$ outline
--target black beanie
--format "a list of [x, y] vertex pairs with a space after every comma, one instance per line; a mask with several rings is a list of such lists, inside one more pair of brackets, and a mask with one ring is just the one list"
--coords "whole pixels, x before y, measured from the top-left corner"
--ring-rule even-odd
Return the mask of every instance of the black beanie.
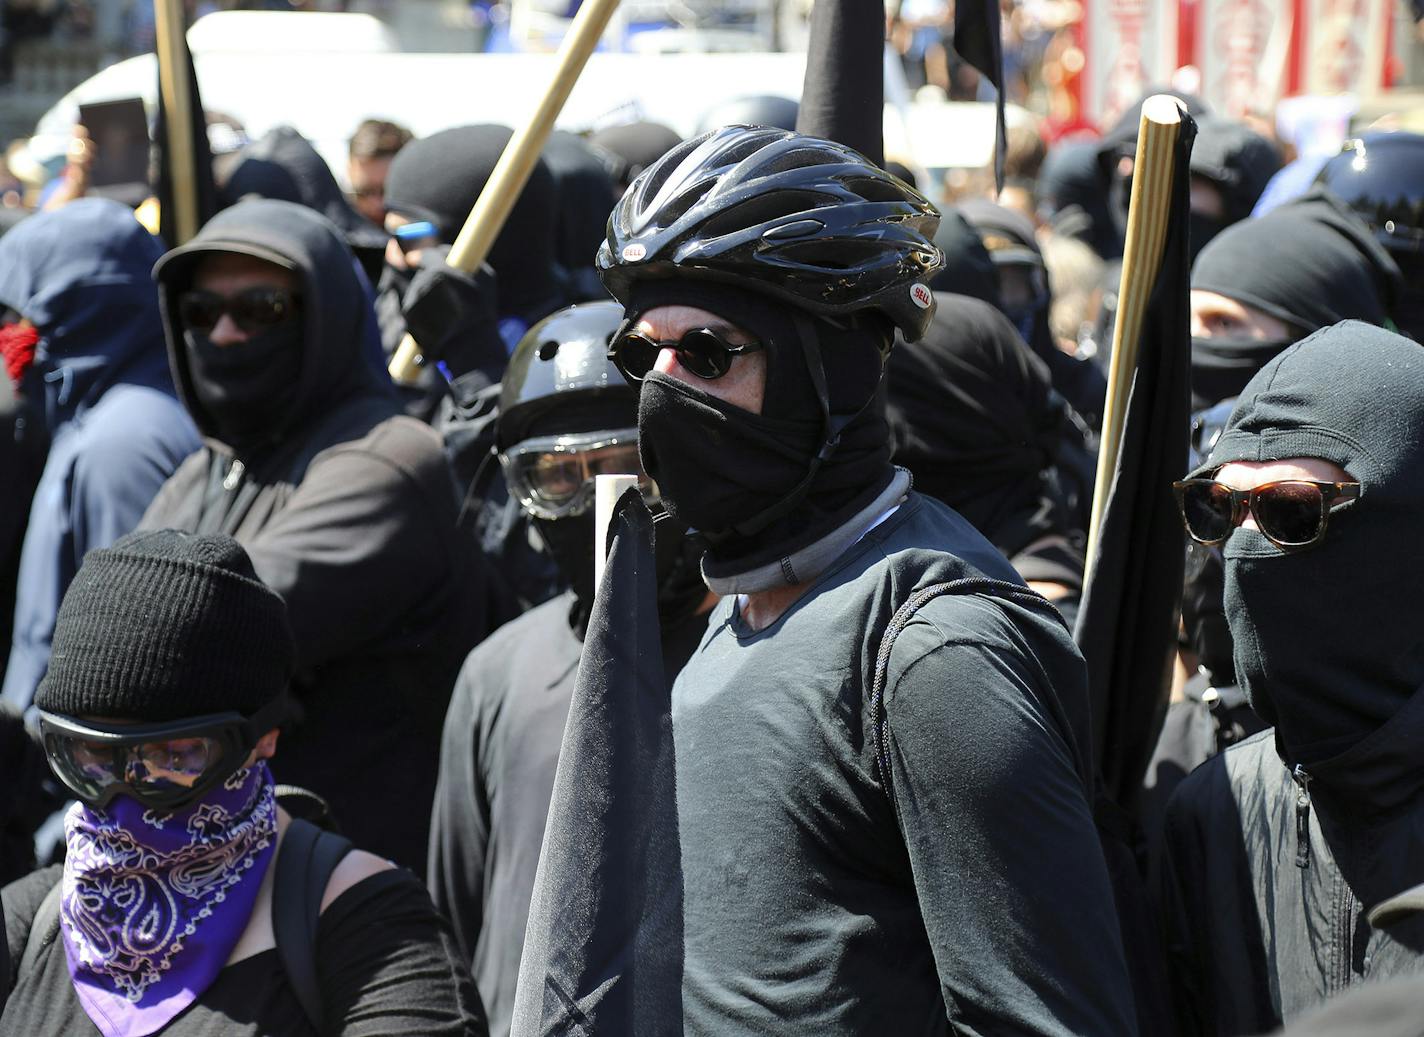
[[295, 667], [295, 644], [283, 600], [259, 580], [246, 553], [236, 540], [223, 534], [197, 535], [166, 530], [128, 534], [111, 547], [89, 552], [66, 593], [57, 616], [48, 671], [38, 688], [34, 702], [40, 709], [57, 714], [160, 722], [231, 711], [250, 716], [285, 692]]

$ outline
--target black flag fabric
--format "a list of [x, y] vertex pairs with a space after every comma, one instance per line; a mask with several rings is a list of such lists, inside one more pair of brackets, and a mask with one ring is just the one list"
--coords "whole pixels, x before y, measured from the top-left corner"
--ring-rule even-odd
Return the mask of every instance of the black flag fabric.
[[885, 20], [883, 4], [864, 0], [817, 0], [812, 9], [805, 75], [797, 120], [798, 132], [831, 140], [854, 149], [879, 166], [884, 164], [883, 141]]
[[662, 662], [651, 517], [636, 488], [620, 498], [610, 529], [608, 558], [589, 621], [561, 749], [533, 893], [512, 1020], [511, 1037], [674, 1035], [682, 1034], [683, 890], [677, 818], [670, 692]]
[[174, 170], [175, 158], [169, 146], [168, 123], [169, 118], [161, 87], [158, 91], [158, 109], [154, 131], [157, 174], [155, 193], [159, 203], [159, 237], [171, 247], [178, 243], [175, 231], [174, 181], [179, 177], [192, 179], [196, 186], [199, 228], [218, 211], [217, 191], [213, 176], [213, 162], [206, 130], [206, 121], [193, 59], [184, 35], [182, 51], [188, 67], [189, 96], [188, 117], [192, 130], [194, 152], [192, 166]]
[[997, 188], [1002, 190], [1006, 149], [1005, 98], [1002, 52], [1001, 19], [999, 0], [955, 0], [953, 47], [960, 57], [980, 71], [996, 89], [996, 135], [994, 157], [995, 180]]
[[1185, 536], [1170, 484], [1185, 473], [1188, 452], [1190, 380], [1188, 221], [1189, 205], [1189, 159], [1197, 125], [1184, 111], [1176, 148], [1170, 217], [1161, 263], [1144, 322], [1136, 372], [1132, 379], [1121, 447], [1099, 533], [1097, 558], [1092, 560], [1074, 635], [1088, 666], [1097, 766], [1108, 797], [1132, 816], [1167, 704], [1185, 556]]

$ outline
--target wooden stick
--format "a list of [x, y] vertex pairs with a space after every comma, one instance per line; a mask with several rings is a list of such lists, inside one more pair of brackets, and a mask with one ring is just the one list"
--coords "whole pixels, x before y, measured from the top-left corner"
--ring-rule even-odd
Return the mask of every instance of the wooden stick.
[[605, 475], [595, 475], [595, 589], [600, 585], [606, 563], [608, 530], [613, 518], [617, 502], [627, 490], [638, 486], [638, 476], [621, 474]]
[[159, 86], [164, 107], [167, 141], [162, 160], [167, 164], [174, 209], [172, 224], [176, 240], [167, 243], [171, 248], [184, 244], [197, 233], [199, 220], [197, 185], [194, 179], [196, 164], [192, 114], [189, 109], [192, 96], [185, 38], [186, 27], [182, 0], [155, 0], [156, 55], [159, 69]]
[[[584, 0], [561, 46], [552, 83], [528, 123], [512, 136], [450, 250], [447, 263], [467, 273], [473, 273], [483, 263], [536, 164], [558, 116], [618, 5], [618, 0]], [[407, 334], [390, 362], [389, 372], [396, 381], [407, 384], [414, 382], [424, 361], [412, 336]]]
[[1172, 199], [1176, 144], [1181, 125], [1179, 101], [1170, 95], [1154, 95], [1143, 102], [1136, 153], [1101, 440], [1099, 450], [1088, 540], [1087, 561], [1090, 570], [1096, 557], [1101, 524], [1120, 452], [1128, 400], [1137, 364], [1143, 322], [1161, 264]]

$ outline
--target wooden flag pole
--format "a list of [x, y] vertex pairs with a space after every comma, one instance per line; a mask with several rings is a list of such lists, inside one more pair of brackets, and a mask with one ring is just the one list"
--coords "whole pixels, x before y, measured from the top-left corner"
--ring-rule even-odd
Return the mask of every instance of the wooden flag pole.
[[168, 243], [172, 248], [184, 244], [196, 234], [199, 228], [199, 213], [197, 185], [194, 179], [196, 144], [193, 137], [194, 120], [190, 111], [192, 94], [185, 36], [186, 26], [182, 0], [155, 0], [156, 55], [159, 68], [159, 85], [165, 110], [167, 144], [162, 160], [167, 164], [175, 210], [173, 224], [176, 240]]
[[1176, 145], [1181, 126], [1181, 109], [1177, 99], [1167, 94], [1152, 95], [1143, 103], [1136, 151], [1110, 369], [1088, 535], [1087, 562], [1090, 572], [1096, 557], [1101, 525], [1118, 460], [1130, 391], [1137, 365], [1141, 333], [1149, 301], [1161, 264], [1172, 200]]
[[[450, 250], [447, 264], [471, 274], [483, 263], [536, 164], [558, 116], [618, 5], [618, 0], [584, 0], [559, 50], [553, 81], [527, 124], [513, 134]], [[424, 361], [412, 336], [406, 335], [392, 358], [388, 370], [394, 380], [408, 385], [416, 379]]]

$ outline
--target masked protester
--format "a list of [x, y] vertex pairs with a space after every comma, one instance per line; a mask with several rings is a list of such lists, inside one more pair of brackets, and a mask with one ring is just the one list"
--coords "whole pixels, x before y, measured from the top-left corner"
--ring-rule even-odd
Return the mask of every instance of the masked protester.
[[1060, 140], [1048, 150], [1035, 184], [1036, 209], [1039, 220], [1056, 234], [1072, 237], [1083, 242], [1105, 261], [1120, 257], [1122, 250], [1122, 242], [1108, 205], [1098, 161], [1098, 141], [1094, 138]]
[[[278, 726], [298, 654], [282, 599], [262, 584], [245, 552], [231, 537], [160, 531], [130, 535], [88, 556], [65, 598], [56, 628], [54, 660], [37, 694], [42, 738], [52, 771], [77, 800], [65, 815], [66, 860], [3, 889], [7, 948], [19, 975], [4, 975], [0, 1030], [8, 1034], [100, 1034], [106, 1037], [343, 1032], [378, 1022], [384, 1032], [460, 1035], [485, 1032], [476, 997], [425, 892], [412, 875], [333, 836], [320, 837], [336, 863], [312, 890], [298, 843], [317, 831], [279, 808], [269, 762], [279, 750]], [[304, 947], [290, 941], [284, 910], [312, 922], [315, 933]], [[302, 1000], [300, 970], [314, 987], [312, 1006]]]
[[944, 258], [943, 266], [934, 274], [929, 283], [933, 291], [974, 297], [1001, 309], [999, 272], [978, 233], [962, 214], [952, 208], [942, 210], [940, 224], [935, 232], [934, 243]]
[[554, 180], [557, 203], [557, 259], [567, 278], [570, 301], [605, 300], [606, 295], [593, 267], [593, 259], [601, 242], [614, 188], [607, 166], [580, 135], [557, 130], [549, 135], [542, 157]]
[[1370, 925], [1365, 912], [1417, 883], [1424, 850], [1424, 792], [1417, 763], [1424, 678], [1423, 626], [1414, 591], [1422, 574], [1413, 542], [1424, 505], [1424, 354], [1407, 338], [1349, 320], [1316, 333], [1273, 359], [1247, 385], [1210, 455], [1177, 489], [1189, 535], [1198, 543], [1221, 545], [1225, 560], [1225, 613], [1235, 645], [1235, 674], [1257, 713], [1274, 726], [1208, 762], [1183, 781], [1167, 810], [1162, 899], [1177, 1009], [1184, 1033], [1259, 1033], [1279, 1025], [1352, 984], [1420, 970], [1424, 920], [1417, 917], [1385, 930]]
[[1095, 467], [1075, 415], [1051, 386], [1046, 368], [1026, 347], [1002, 314], [985, 302], [937, 292], [935, 318], [923, 337], [913, 342], [898, 339], [888, 365], [888, 417], [895, 447], [893, 461], [911, 471], [916, 489], [951, 506], [997, 547], [1032, 588], [1051, 600], [1071, 625], [1081, 595], [1087, 509]]
[[1133, 1031], [1131, 996], [1110, 888], [1088, 804], [1091, 786], [1083, 664], [1058, 616], [964, 518], [910, 489], [909, 474], [892, 466], [881, 379], [895, 331], [917, 340], [933, 320], [936, 212], [922, 196], [840, 144], [782, 131], [729, 126], [681, 145], [643, 173], [614, 211], [598, 264], [627, 321], [612, 345], [613, 360], [639, 388], [639, 453], [669, 512], [710, 542], [701, 567], [707, 586], [723, 598], [671, 694], [683, 891], [683, 1027], [688, 1033], [944, 1033], [948, 1030], [1111, 1034]]
[[1345, 319], [1356, 319], [1383, 326], [1400, 286], [1400, 275], [1393, 261], [1358, 218], [1332, 197], [1318, 193], [1276, 209], [1262, 217], [1234, 225], [1213, 240], [1196, 260], [1191, 275], [1192, 367], [1193, 408], [1199, 410], [1237, 395], [1250, 378], [1288, 345], [1317, 330]]
[[298, 670], [294, 690], [300, 716], [286, 736], [278, 778], [313, 789], [329, 801], [343, 830], [374, 850], [419, 870], [423, 867], [440, 726], [459, 661], [484, 631], [477, 607], [482, 571], [472, 567], [456, 527], [456, 502], [439, 438], [427, 427], [401, 414], [377, 355], [364, 349], [363, 325], [373, 320], [345, 245], [333, 225], [306, 208], [258, 199], [221, 212], [187, 245], [166, 254], [155, 267], [172, 365], [182, 397], [207, 441], [162, 488], [141, 526], [230, 533], [244, 546], [258, 573], [287, 602], [297, 640]]
[[1190, 255], [1194, 259], [1205, 245], [1226, 227], [1248, 218], [1270, 179], [1281, 166], [1280, 154], [1274, 144], [1242, 122], [1208, 114], [1201, 119], [1190, 157], [1190, 196], [1189, 241]]
[[[119, 202], [86, 198], [28, 220], [0, 240], [0, 305], [9, 311], [0, 321], [0, 342], [11, 386], [29, 405], [52, 444], [30, 510], [20, 562], [13, 640], [2, 699], [16, 710], [27, 710], [48, 663], [54, 620], [65, 590], [88, 550], [108, 545], [134, 528], [161, 485], [199, 444], [193, 424], [176, 398], [167, 366], [157, 297], [148, 274], [163, 248]], [[18, 506], [24, 496], [17, 492], [5, 507]]]
[[1406, 132], [1374, 132], [1346, 142], [1340, 154], [1330, 159], [1321, 169], [1316, 183], [1349, 205], [1367, 223], [1381, 245], [1389, 252], [1404, 276], [1403, 288], [1391, 312], [1399, 329], [1417, 341], [1424, 341], [1424, 220], [1420, 216], [1421, 176], [1424, 172], [1424, 135]]
[[1058, 347], [1049, 324], [1052, 296], [1048, 275], [1032, 222], [1024, 215], [992, 202], [976, 199], [961, 204], [962, 214], [980, 235], [999, 274], [999, 306], [1031, 349], [1048, 366], [1055, 388], [1093, 429], [1099, 424], [1106, 392], [1106, 379], [1102, 369], [1094, 362], [1068, 354]]
[[657, 123], [641, 121], [628, 124], [608, 127], [594, 132], [588, 138], [589, 147], [603, 160], [613, 182], [614, 194], [611, 201], [617, 202], [635, 177], [683, 139], [674, 130]]
[[[609, 341], [622, 320], [621, 306], [599, 301], [562, 310], [536, 325], [518, 346], [504, 380], [498, 430], [500, 458], [509, 485], [572, 588], [503, 627], [469, 655], [455, 687], [443, 737], [440, 778], [432, 823], [428, 881], [437, 905], [450, 919], [489, 1012], [491, 1034], [508, 1035], [528, 913], [560, 749], [594, 589], [593, 477], [600, 473], [641, 473], [637, 444], [637, 397], [606, 357]], [[663, 656], [670, 683], [704, 635], [709, 596], [699, 574], [698, 551], [675, 521], [664, 519], [656, 527]], [[656, 494], [644, 475], [644, 493]]]

